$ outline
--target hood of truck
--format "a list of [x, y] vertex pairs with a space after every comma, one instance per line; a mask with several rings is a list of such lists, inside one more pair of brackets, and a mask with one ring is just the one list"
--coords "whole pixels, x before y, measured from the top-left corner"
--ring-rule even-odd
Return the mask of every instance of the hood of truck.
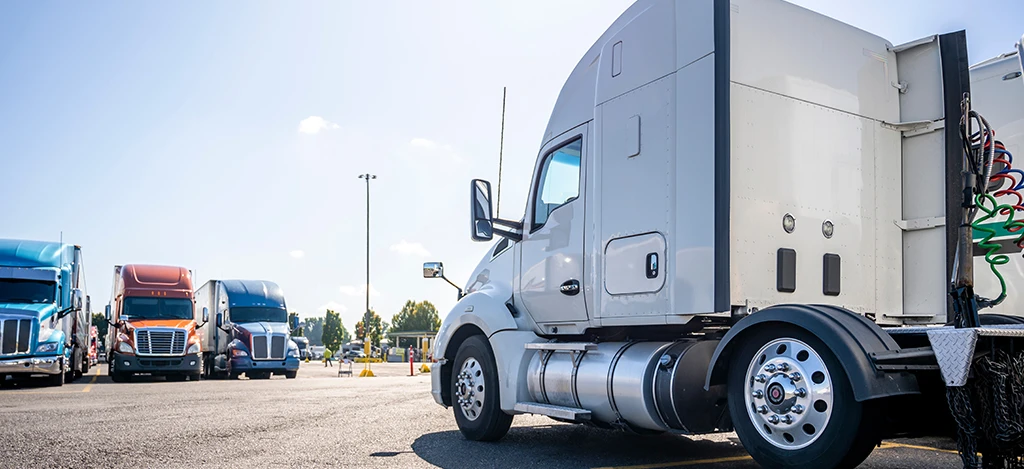
[[242, 323], [236, 324], [236, 327], [243, 330], [249, 334], [261, 335], [272, 334], [288, 334], [289, 330], [286, 323], [268, 322], [253, 322], [249, 323]]
[[177, 328], [189, 330], [193, 329], [194, 324], [194, 320], [190, 319], [132, 319], [125, 322], [126, 327], [129, 329], [157, 327], [166, 328]]
[[0, 316], [9, 317], [13, 317], [36, 318], [41, 322], [49, 318], [58, 311], [54, 303], [0, 303]]

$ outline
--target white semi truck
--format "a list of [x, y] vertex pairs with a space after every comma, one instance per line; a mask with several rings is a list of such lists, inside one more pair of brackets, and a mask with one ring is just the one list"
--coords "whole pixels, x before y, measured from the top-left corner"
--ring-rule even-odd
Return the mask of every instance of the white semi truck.
[[[994, 172], [992, 133], [971, 107], [965, 32], [941, 34], [900, 45], [780, 0], [640, 0], [625, 11], [583, 57], [562, 87], [541, 142], [523, 219], [513, 222], [492, 217], [490, 183], [471, 181], [472, 238], [480, 242], [501, 236], [470, 276], [462, 298], [445, 318], [437, 337], [431, 393], [438, 404], [453, 407], [458, 428], [469, 440], [496, 440], [505, 435], [515, 414], [534, 413], [561, 420], [643, 433], [670, 432], [688, 434], [734, 431], [755, 460], [766, 467], [828, 468], [857, 466], [883, 438], [901, 435], [956, 434], [965, 466], [978, 468], [980, 451], [989, 464], [1021, 457], [1020, 432], [999, 430], [1021, 428], [1022, 376], [999, 371], [1022, 364], [1024, 325], [992, 326], [977, 310], [994, 302], [973, 294], [970, 232]], [[424, 264], [425, 277], [444, 277], [440, 263]]]

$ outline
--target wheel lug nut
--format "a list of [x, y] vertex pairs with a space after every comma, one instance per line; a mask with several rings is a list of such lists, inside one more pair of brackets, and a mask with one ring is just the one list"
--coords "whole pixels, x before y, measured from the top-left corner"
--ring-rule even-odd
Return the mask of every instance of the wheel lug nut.
[[790, 368], [790, 366], [786, 363], [782, 363], [778, 366], [778, 370], [783, 372], [787, 372]]
[[799, 388], [795, 391], [795, 395], [798, 397], [806, 397], [807, 392], [805, 388]]
[[752, 396], [757, 399], [762, 399], [764, 394], [763, 391], [759, 389], [754, 391], [753, 390]]
[[754, 379], [756, 382], [761, 383], [765, 383], [767, 379], [767, 377], [763, 374], [758, 374]]
[[791, 380], [794, 382], [799, 382], [802, 378], [801, 374], [798, 372], [793, 372], [790, 376]]
[[771, 415], [768, 419], [769, 422], [773, 424], [778, 424], [780, 421], [780, 419], [778, 415]]
[[792, 416], [788, 415], [786, 415], [781, 418], [781, 422], [785, 424], [792, 424], [793, 420], [794, 420]]
[[761, 414], [767, 414], [769, 410], [767, 406], [763, 405], [762, 405], [757, 408], [757, 412]]
[[775, 372], [776, 370], [776, 366], [773, 364], [769, 364], [764, 366], [764, 370], [770, 373]]
[[798, 404], [793, 406], [792, 411], [793, 413], [797, 414], [801, 414], [803, 413], [805, 409], [803, 405]]

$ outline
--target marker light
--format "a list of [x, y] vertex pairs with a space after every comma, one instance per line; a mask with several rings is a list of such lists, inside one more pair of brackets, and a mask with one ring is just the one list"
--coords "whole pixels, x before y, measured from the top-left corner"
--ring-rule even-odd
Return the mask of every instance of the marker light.
[[791, 213], [786, 213], [783, 218], [783, 227], [786, 233], [792, 233], [795, 229], [795, 218]]

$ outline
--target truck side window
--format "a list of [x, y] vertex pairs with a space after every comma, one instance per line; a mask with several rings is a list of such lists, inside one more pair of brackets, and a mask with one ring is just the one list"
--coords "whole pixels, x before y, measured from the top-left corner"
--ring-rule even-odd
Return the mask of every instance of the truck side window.
[[550, 152], [545, 158], [543, 162], [534, 202], [533, 222], [531, 231], [535, 231], [545, 224], [550, 213], [558, 207], [575, 199], [579, 196], [580, 165], [581, 161], [582, 138], [577, 138]]

